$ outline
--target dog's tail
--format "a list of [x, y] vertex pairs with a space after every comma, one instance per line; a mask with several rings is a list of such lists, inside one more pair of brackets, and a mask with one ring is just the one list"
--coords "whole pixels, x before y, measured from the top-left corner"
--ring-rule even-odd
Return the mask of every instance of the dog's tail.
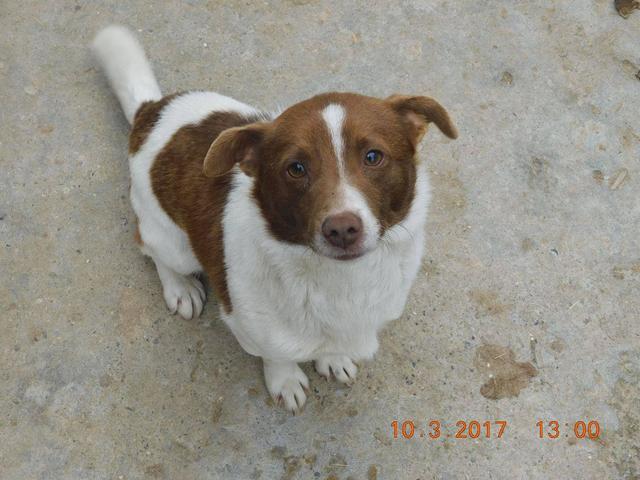
[[127, 119], [131, 125], [137, 110], [143, 102], [159, 100], [162, 96], [160, 89], [141, 45], [132, 33], [126, 28], [116, 25], [111, 25], [100, 31], [96, 36], [92, 44], [92, 50], [99, 60], [120, 103]]

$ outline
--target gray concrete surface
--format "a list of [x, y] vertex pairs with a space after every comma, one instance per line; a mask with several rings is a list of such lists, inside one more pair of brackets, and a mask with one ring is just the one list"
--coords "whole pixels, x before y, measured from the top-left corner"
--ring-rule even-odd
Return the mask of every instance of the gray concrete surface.
[[[0, 479], [387, 479], [640, 478], [640, 80], [640, 10], [624, 20], [613, 10], [613, 0], [545, 2], [487, 1], [324, 2], [309, 0], [266, 2], [4, 2], [0, 12], [0, 399]], [[136, 251], [128, 197], [127, 124], [86, 46], [98, 28], [115, 21], [138, 30], [164, 90], [213, 89], [269, 109], [327, 90], [350, 90], [382, 96], [399, 91], [433, 95], [451, 110], [462, 134], [455, 143], [431, 132], [423, 150], [432, 168], [434, 193], [424, 265], [404, 315], [383, 333], [378, 358], [361, 367], [360, 378], [351, 389], [324, 382], [306, 365], [314, 389], [304, 413], [296, 418], [274, 407], [267, 397], [258, 361], [244, 353], [218, 318], [215, 303], [209, 303], [201, 320], [188, 323], [167, 314], [153, 265]], [[456, 420], [508, 420], [504, 438], [454, 439]], [[599, 420], [603, 432], [598, 440], [574, 439], [574, 421]], [[415, 439], [392, 439], [391, 421], [416, 419]], [[556, 439], [538, 439], [536, 421], [558, 420], [562, 435]], [[443, 436], [435, 441], [419, 435], [433, 418], [443, 422]], [[506, 374], [506, 399], [491, 384]]]

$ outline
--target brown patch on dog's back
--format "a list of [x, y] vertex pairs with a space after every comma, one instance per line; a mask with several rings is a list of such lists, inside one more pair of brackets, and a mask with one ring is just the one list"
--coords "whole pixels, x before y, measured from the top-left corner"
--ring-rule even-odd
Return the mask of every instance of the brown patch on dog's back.
[[214, 112], [198, 124], [187, 125], [179, 129], [158, 155], [151, 170], [152, 188], [162, 207], [177, 225], [188, 234], [193, 251], [211, 280], [212, 286], [217, 298], [227, 313], [231, 313], [232, 305], [227, 285], [224, 252], [222, 218], [227, 197], [231, 187], [232, 173], [208, 179], [203, 173], [203, 162], [210, 146], [220, 133], [226, 129], [254, 122], [258, 118], [248, 118], [236, 113], [224, 112]]
[[135, 115], [129, 139], [129, 155], [134, 155], [142, 146], [160, 117], [161, 112], [165, 106], [179, 94], [174, 94], [164, 97], [158, 101], [151, 101], [145, 102], [140, 106]]

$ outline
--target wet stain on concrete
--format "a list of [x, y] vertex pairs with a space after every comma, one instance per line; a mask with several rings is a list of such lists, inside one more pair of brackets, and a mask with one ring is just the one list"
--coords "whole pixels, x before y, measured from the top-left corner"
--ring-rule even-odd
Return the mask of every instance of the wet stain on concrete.
[[163, 464], [154, 464], [145, 468], [145, 476], [155, 479], [162, 479], [166, 478], [165, 473], [165, 469]]
[[550, 163], [549, 160], [538, 157], [533, 157], [528, 164], [528, 184], [531, 189], [536, 190], [540, 190], [548, 193], [555, 185], [557, 181]]
[[612, 268], [612, 276], [619, 280], [625, 280], [625, 274], [640, 274], [640, 262], [635, 263], [626, 265], [617, 265]]
[[249, 389], [248, 387], [247, 393], [250, 398], [257, 398], [260, 392], [258, 388], [254, 387], [250, 387]]
[[282, 446], [274, 446], [270, 451], [270, 453], [271, 457], [277, 459], [281, 459], [285, 457], [286, 453], [286, 448]]
[[604, 180], [604, 173], [600, 170], [593, 170], [592, 172], [592, 176], [595, 181], [599, 184], [602, 184]]
[[223, 413], [223, 405], [224, 399], [221, 395], [213, 402], [211, 420], [212, 418], [212, 423], [215, 424], [219, 423]]
[[104, 374], [99, 377], [99, 384], [102, 388], [106, 388], [110, 386], [113, 382], [113, 377], [107, 373]]
[[615, 0], [614, 4], [616, 9], [620, 16], [624, 18], [629, 17], [634, 10], [640, 8], [640, 3], [636, 0]]
[[378, 476], [378, 471], [376, 466], [375, 465], [371, 465], [368, 470], [367, 473], [367, 479], [370, 480], [377, 480]]
[[527, 252], [531, 251], [535, 247], [535, 243], [532, 239], [528, 238], [524, 238], [521, 243], [521, 248], [523, 252]]
[[493, 344], [480, 345], [476, 352], [475, 365], [479, 371], [490, 378], [482, 385], [480, 392], [484, 397], [494, 400], [504, 398], [517, 397], [522, 389], [528, 386], [531, 378], [537, 375], [537, 370], [530, 362], [516, 362], [514, 352], [507, 347]]
[[[624, 150], [632, 152], [640, 141], [640, 135], [636, 133], [631, 127], [627, 127], [622, 130], [621, 139], [621, 143]], [[640, 71], [640, 67], [636, 67], [634, 73], [639, 80], [638, 74]]]
[[303, 466], [303, 462], [301, 458], [294, 455], [283, 457], [283, 466], [284, 472], [282, 476], [282, 480], [289, 480], [293, 479], [296, 474]]
[[354, 417], [358, 415], [358, 411], [357, 409], [353, 407], [348, 407], [350, 408], [347, 408], [346, 412], [349, 417]]
[[612, 276], [617, 279], [621, 280], [625, 280], [624, 269], [618, 266], [616, 266], [612, 268]]
[[603, 451], [604, 461], [615, 466], [621, 478], [635, 479], [640, 478], [640, 444], [631, 440], [640, 438], [640, 349], [626, 351], [621, 353], [619, 361], [620, 375], [613, 389], [612, 396], [610, 403], [615, 410], [620, 421], [620, 429], [609, 437], [606, 443], [608, 447]]
[[306, 465], [309, 469], [313, 469], [317, 459], [317, 455], [313, 453], [307, 453], [301, 456], [297, 455], [287, 455], [286, 447], [280, 446], [275, 446], [270, 451], [270, 456], [275, 459], [280, 459], [283, 463], [283, 473], [281, 477], [282, 480], [289, 480], [296, 478], [296, 474]]
[[509, 310], [510, 306], [500, 301], [497, 293], [489, 290], [475, 289], [470, 294], [471, 299], [476, 303], [477, 311], [478, 315], [486, 315], [497, 316], [503, 314]]
[[510, 86], [513, 84], [513, 80], [514, 80], [512, 73], [508, 71], [504, 71], [501, 76], [500, 81], [503, 85]]
[[33, 343], [37, 343], [38, 342], [42, 339], [46, 339], [47, 337], [47, 333], [42, 328], [38, 327], [35, 328], [31, 330], [31, 339]]
[[559, 339], [555, 339], [557, 340], [552, 341], [550, 345], [551, 350], [552, 350], [557, 353], [561, 352], [565, 349], [566, 345], [564, 341]]

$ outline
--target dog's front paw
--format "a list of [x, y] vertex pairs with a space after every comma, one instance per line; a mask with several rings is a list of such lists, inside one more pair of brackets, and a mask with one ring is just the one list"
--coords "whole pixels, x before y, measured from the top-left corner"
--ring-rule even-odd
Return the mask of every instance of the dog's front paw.
[[200, 317], [206, 298], [205, 290], [201, 281], [193, 275], [187, 276], [181, 276], [175, 275], [170, 281], [163, 283], [163, 290], [164, 298], [168, 307], [172, 314], [178, 313], [187, 320]]
[[357, 373], [357, 367], [349, 357], [342, 355], [326, 355], [315, 360], [315, 368], [318, 373], [328, 379], [333, 375], [340, 382], [347, 384], [351, 384], [355, 380]]
[[305, 390], [309, 390], [309, 382], [307, 377], [295, 362], [275, 362], [264, 360], [264, 371], [267, 388], [271, 395], [278, 404], [283, 403], [286, 409], [295, 413], [300, 411], [306, 400], [306, 395]]

